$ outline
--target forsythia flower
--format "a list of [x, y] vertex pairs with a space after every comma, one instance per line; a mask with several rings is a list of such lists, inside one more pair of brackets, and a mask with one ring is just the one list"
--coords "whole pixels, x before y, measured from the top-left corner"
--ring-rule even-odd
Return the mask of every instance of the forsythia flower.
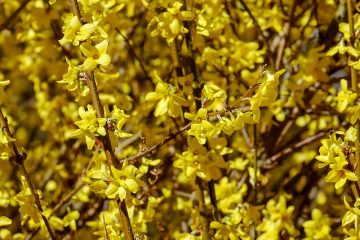
[[197, 113], [196, 115], [186, 112], [184, 117], [194, 122], [191, 124], [191, 128], [192, 129], [188, 130], [188, 135], [191, 135], [196, 137], [200, 144], [205, 144], [207, 138], [214, 135], [214, 134], [218, 134], [221, 130], [221, 128], [216, 129], [216, 128], [213, 124], [206, 120], [207, 116], [207, 109], [205, 108], [200, 108]]
[[343, 78], [340, 82], [342, 90], [338, 93], [337, 98], [337, 110], [340, 112], [344, 112], [349, 105], [353, 105], [352, 104], [357, 97], [357, 94], [349, 90], [348, 89], [348, 85], [346, 80], [344, 79]]
[[296, 236], [299, 234], [294, 225], [292, 218], [292, 214], [296, 207], [292, 206], [286, 207], [286, 199], [284, 195], [281, 195], [277, 203], [272, 199], [267, 202], [266, 207], [263, 211], [264, 215], [264, 218], [261, 224], [257, 226], [256, 230], [264, 232], [257, 238], [259, 240], [278, 239], [279, 231], [284, 228], [292, 236]]
[[330, 234], [331, 228], [331, 219], [325, 214], [324, 216], [320, 210], [316, 208], [312, 210], [311, 215], [312, 219], [304, 222], [303, 225], [306, 236], [307, 237], [303, 239], [305, 240], [330, 240], [331, 238]]
[[89, 92], [89, 90], [88, 86], [81, 81], [80, 80], [80, 68], [72, 63], [67, 57], [66, 61], [68, 65], [68, 72], [63, 75], [63, 79], [57, 82], [62, 84], [66, 84], [66, 86], [67, 90], [71, 91], [75, 91], [77, 90], [79, 94], [75, 101], [78, 101], [80, 97], [86, 96]]
[[96, 166], [92, 169], [90, 169], [85, 180], [85, 181], [89, 183], [91, 189], [96, 193], [105, 196], [110, 199], [117, 199], [124, 200], [129, 193], [136, 193], [144, 183], [140, 178], [146, 173], [147, 169], [140, 167], [139, 169], [132, 165], [130, 165], [125, 161], [123, 164], [121, 169], [117, 169], [111, 165], [111, 174], [108, 173], [104, 164], [98, 161], [98, 166]]
[[265, 80], [262, 82], [259, 88], [256, 93], [250, 100], [251, 109], [253, 113], [253, 119], [257, 122], [260, 118], [260, 107], [269, 106], [273, 103], [275, 102], [278, 93], [277, 89], [279, 84], [279, 77], [285, 72], [285, 68], [273, 74], [266, 72]]
[[67, 15], [65, 15], [64, 20], [63, 32], [64, 34], [63, 38], [59, 40], [59, 44], [63, 45], [67, 43], [71, 43], [75, 46], [78, 46], [82, 41], [89, 40], [99, 40], [97, 39], [102, 38], [104, 39], [108, 37], [106, 32], [100, 27], [98, 25], [100, 21], [98, 20], [95, 21], [91, 23], [87, 23], [83, 25], [82, 26], [77, 16], [70, 14]]
[[226, 94], [224, 90], [220, 88], [216, 85], [212, 83], [209, 83], [204, 85], [202, 92], [205, 99], [205, 104], [208, 110], [209, 109], [213, 109], [220, 110], [224, 108], [224, 103], [223, 103], [226, 98]]
[[76, 220], [79, 219], [80, 215], [78, 211], [72, 211], [68, 213], [67, 214], [63, 219], [63, 225], [66, 226], [64, 227], [69, 226], [72, 231], [76, 231]]
[[[129, 116], [124, 113], [124, 110], [119, 109], [117, 106], [114, 106], [110, 114], [109, 111], [108, 107], [105, 108], [105, 116], [109, 116], [107, 119], [108, 123], [107, 121], [108, 126], [111, 125], [110, 130], [114, 130], [114, 134], [120, 138], [129, 137], [133, 135], [122, 131], [122, 128]], [[113, 129], [112, 127], [113, 125]]]
[[177, 168], [181, 168], [184, 172], [185, 176], [192, 181], [195, 179], [195, 175], [207, 181], [211, 179], [218, 179], [221, 177], [221, 173], [220, 168], [225, 168], [226, 164], [222, 156], [214, 150], [208, 151], [193, 138], [189, 139], [189, 150], [184, 152], [180, 155], [181, 154], [176, 154], [176, 159], [173, 164]]
[[[330, 182], [335, 182], [335, 188], [338, 189], [342, 187], [347, 181], [357, 181], [357, 177], [354, 172], [347, 169], [349, 163], [343, 151], [343, 147], [348, 143], [343, 142], [341, 138], [336, 138], [336, 133], [333, 133], [329, 139], [324, 139], [321, 141], [322, 145], [319, 150], [320, 155], [316, 156], [316, 159], [321, 162], [319, 165], [320, 168], [324, 167], [328, 165], [331, 170], [326, 176], [325, 181]], [[349, 132], [349, 133], [351, 137], [351, 133]]]
[[147, 94], [145, 100], [152, 102], [158, 101], [157, 105], [154, 112], [154, 116], [159, 116], [163, 115], [168, 112], [169, 116], [176, 117], [182, 115], [182, 106], [188, 106], [187, 100], [183, 98], [180, 94], [176, 93], [177, 89], [170, 84], [164, 83], [155, 73], [155, 77], [158, 81], [157, 86], [156, 84], [155, 92], [151, 92]]
[[108, 41], [107, 40], [103, 40], [103, 41], [93, 46], [87, 42], [81, 44], [80, 47], [81, 52], [85, 55], [86, 58], [83, 64], [84, 70], [91, 71], [93, 70], [99, 65], [105, 66], [110, 64], [111, 60], [110, 56], [106, 53], [108, 45]]
[[182, 21], [191, 21], [195, 17], [194, 13], [187, 11], [181, 11], [182, 3], [175, 1], [172, 5], [167, 7], [167, 12], [164, 12], [153, 18], [150, 22], [148, 26], [150, 28], [154, 26], [156, 27], [151, 33], [152, 36], [155, 36], [159, 34], [163, 37], [166, 38], [168, 43], [172, 42], [176, 36], [180, 34], [186, 33], [189, 31], [183, 25]]
[[87, 144], [88, 149], [92, 148], [98, 135], [105, 136], [106, 134], [105, 126], [106, 122], [106, 118], [97, 118], [96, 112], [95, 111], [91, 105], [87, 105], [87, 112], [84, 107], [80, 107], [79, 110], [79, 114], [82, 120], [75, 122], [75, 123], [80, 129], [74, 132], [73, 135], [74, 136], [81, 134], [81, 133], [85, 135], [85, 139]]

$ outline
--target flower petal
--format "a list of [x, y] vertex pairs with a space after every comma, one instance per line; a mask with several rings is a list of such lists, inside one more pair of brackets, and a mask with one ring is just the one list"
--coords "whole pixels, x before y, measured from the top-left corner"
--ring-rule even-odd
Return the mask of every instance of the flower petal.
[[95, 47], [98, 51], [100, 55], [104, 54], [104, 52], [105, 54], [108, 46], [108, 42], [107, 40], [103, 40], [103, 41], [95, 45]]
[[105, 66], [110, 64], [111, 60], [110, 56], [108, 54], [105, 53], [101, 55], [100, 56], [96, 61], [98, 64]]
[[83, 64], [85, 70], [91, 71], [95, 69], [97, 65], [97, 61], [96, 61], [92, 58], [86, 58], [86, 59]]
[[12, 222], [13, 221], [9, 218], [5, 216], [0, 216], [0, 227], [7, 226], [11, 224]]

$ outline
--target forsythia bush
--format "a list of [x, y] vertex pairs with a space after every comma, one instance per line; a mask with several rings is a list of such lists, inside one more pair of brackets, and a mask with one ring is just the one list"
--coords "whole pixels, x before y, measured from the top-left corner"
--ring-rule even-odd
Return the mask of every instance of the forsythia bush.
[[360, 52], [360, 3], [350, 0], [61, 0], [0, 0], [0, 239], [10, 240], [35, 239], [180, 239], [245, 239], [273, 240], [280, 239], [360, 239], [360, 145], [359, 130], [360, 108], [359, 88]]

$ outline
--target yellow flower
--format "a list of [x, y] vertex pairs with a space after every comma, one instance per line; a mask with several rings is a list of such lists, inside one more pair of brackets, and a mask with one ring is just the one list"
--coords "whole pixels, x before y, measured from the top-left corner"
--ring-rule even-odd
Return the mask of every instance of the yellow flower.
[[182, 97], [179, 93], [176, 93], [178, 89], [170, 84], [165, 83], [155, 74], [155, 78], [157, 78], [159, 82], [156, 84], [155, 92], [151, 92], [147, 94], [145, 100], [152, 102], [158, 101], [157, 105], [154, 112], [154, 116], [159, 116], [163, 115], [167, 113], [172, 117], [177, 117], [182, 115], [182, 106], [188, 106], [187, 100]]
[[97, 65], [101, 65], [105, 66], [110, 64], [111, 60], [110, 56], [106, 53], [108, 45], [108, 41], [107, 40], [103, 40], [103, 41], [99, 43], [94, 46], [90, 44], [87, 42], [81, 44], [80, 47], [81, 52], [85, 55], [86, 58], [83, 64], [84, 70], [90, 71], [94, 70], [97, 66]]
[[79, 110], [79, 114], [82, 120], [80, 120], [74, 123], [81, 129], [76, 130], [73, 134], [72, 132], [72, 137], [73, 137], [84, 134], [87, 145], [88, 149], [92, 148], [95, 142], [96, 138], [96, 136], [100, 135], [105, 136], [106, 134], [105, 126], [106, 122], [106, 118], [97, 118], [97, 116], [92, 106], [88, 104], [87, 108], [87, 112], [84, 107], [80, 107]]
[[176, 1], [172, 5], [172, 7], [168, 7], [166, 12], [164, 12], [153, 18], [150, 22], [148, 26], [150, 28], [156, 26], [151, 33], [152, 36], [160, 35], [165, 38], [166, 38], [168, 43], [172, 42], [176, 36], [180, 34], [186, 33], [189, 31], [183, 25], [182, 21], [188, 21], [192, 20], [195, 16], [195, 14], [191, 12], [187, 11], [181, 11], [182, 3]]

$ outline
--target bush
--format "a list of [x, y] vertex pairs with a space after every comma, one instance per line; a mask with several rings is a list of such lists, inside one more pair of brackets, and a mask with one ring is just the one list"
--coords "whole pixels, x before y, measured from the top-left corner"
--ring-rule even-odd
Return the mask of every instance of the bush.
[[360, 239], [360, 164], [358, 74], [360, 67], [360, 4], [350, 0], [305, 1], [245, 0], [232, 1], [204, 0], [110, 0], [106, 1], [96, 0], [6, 0], [0, 2], [0, 228], [0, 239], [224, 239]]

